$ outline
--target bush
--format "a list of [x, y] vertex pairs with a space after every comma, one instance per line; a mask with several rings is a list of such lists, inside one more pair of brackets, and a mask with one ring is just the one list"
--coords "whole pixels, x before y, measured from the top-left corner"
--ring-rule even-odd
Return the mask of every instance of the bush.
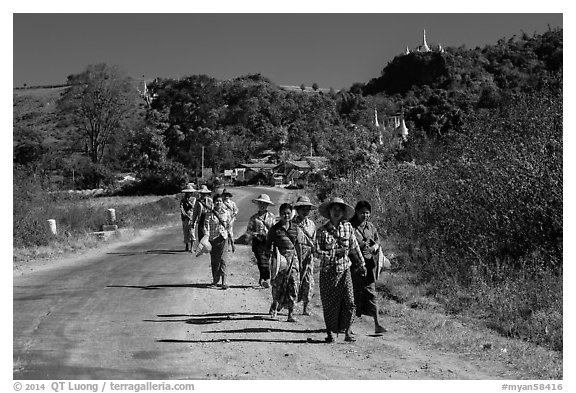
[[161, 165], [159, 169], [153, 172], [147, 171], [139, 175], [139, 180], [117, 191], [116, 195], [169, 195], [179, 193], [188, 182], [191, 177], [182, 164], [175, 162], [167, 161]]
[[[93, 231], [100, 231], [101, 225], [107, 223], [107, 210], [93, 203], [93, 199], [73, 193], [59, 192], [49, 192], [43, 185], [42, 174], [22, 167], [15, 167], [14, 173], [13, 247], [17, 248], [45, 246], [55, 243], [66, 243]], [[172, 222], [178, 215], [171, 214], [178, 211], [179, 201], [173, 196], [168, 196], [154, 202], [134, 206], [130, 205], [118, 207], [116, 214], [119, 226], [138, 228]], [[47, 228], [47, 219], [55, 219], [57, 223], [57, 236], [51, 235]]]
[[[544, 344], [560, 351], [562, 347], [562, 195], [562, 92], [541, 91], [536, 95], [519, 95], [508, 106], [492, 111], [480, 112], [468, 118], [462, 131], [449, 136], [445, 148], [431, 164], [419, 165], [415, 163], [388, 163], [344, 181], [331, 184], [333, 188], [320, 190], [327, 196], [341, 196], [350, 203], [360, 199], [368, 200], [373, 204], [372, 220], [382, 233], [398, 239], [399, 246], [409, 257], [403, 268], [417, 273], [422, 281], [433, 284], [433, 294], [443, 299], [452, 312], [484, 314], [490, 326], [505, 334]], [[549, 321], [543, 329], [545, 319]]]
[[81, 189], [86, 189], [101, 188], [112, 185], [114, 181], [114, 172], [108, 167], [102, 164], [94, 163], [87, 161], [77, 168], [77, 181], [76, 185]]

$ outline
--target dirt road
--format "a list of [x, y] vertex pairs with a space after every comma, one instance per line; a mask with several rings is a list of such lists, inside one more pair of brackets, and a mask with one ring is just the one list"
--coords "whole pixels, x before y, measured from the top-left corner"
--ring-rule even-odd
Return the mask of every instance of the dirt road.
[[[257, 285], [258, 273], [248, 246], [238, 244], [229, 264], [229, 291], [207, 287], [211, 280], [208, 255], [197, 257], [184, 251], [180, 227], [171, 227], [149, 233], [148, 237], [89, 256], [84, 256], [14, 276], [13, 285], [13, 379], [336, 379], [500, 379], [502, 370], [499, 364], [471, 362], [456, 354], [421, 348], [390, 318], [383, 318], [383, 323], [390, 331], [381, 336], [372, 336], [372, 324], [366, 319], [356, 321], [354, 327], [358, 340], [354, 343], [345, 343], [341, 334], [332, 345], [325, 343], [320, 298], [316, 292], [311, 316], [300, 316], [301, 309], [297, 309], [298, 323], [288, 323], [284, 312], [274, 321], [267, 314], [271, 298], [270, 289], [262, 289]], [[248, 217], [256, 211], [250, 200], [265, 189], [246, 188], [232, 191], [241, 213], [235, 227], [236, 237], [244, 232]], [[266, 189], [276, 203], [288, 197], [285, 191]]]

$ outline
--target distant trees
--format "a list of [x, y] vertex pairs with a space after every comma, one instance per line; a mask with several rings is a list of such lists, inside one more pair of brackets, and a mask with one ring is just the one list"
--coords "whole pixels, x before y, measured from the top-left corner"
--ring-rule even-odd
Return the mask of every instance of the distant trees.
[[[205, 168], [210, 167], [216, 172], [232, 168], [265, 150], [285, 151], [288, 156], [307, 154], [312, 149], [316, 154], [329, 156], [333, 165], [331, 175], [338, 177], [350, 171], [358, 172], [378, 161], [397, 160], [433, 163], [455, 134], [462, 132], [463, 119], [472, 113], [494, 110], [507, 103], [517, 93], [549, 85], [562, 86], [562, 31], [551, 30], [543, 35], [523, 36], [521, 40], [501, 40], [498, 44], [479, 49], [447, 48], [445, 53], [415, 53], [395, 58], [382, 71], [381, 76], [366, 83], [354, 83], [349, 89], [322, 91], [315, 81], [310, 88], [320, 94], [307, 94], [281, 88], [260, 74], [249, 74], [230, 80], [221, 81], [206, 75], [192, 75], [177, 80], [157, 78], [147, 85], [152, 102], [146, 107], [139, 98], [136, 83], [114, 67], [104, 64], [90, 65], [82, 73], [70, 76], [54, 114], [47, 102], [15, 97], [14, 116], [14, 160], [16, 164], [36, 165], [51, 171], [71, 172], [74, 167], [77, 182], [80, 168], [94, 168], [106, 176], [105, 169], [147, 172], [177, 170], [181, 179], [186, 173], [199, 175], [203, 151]], [[402, 144], [400, 150], [383, 148], [393, 136], [380, 138], [374, 127], [374, 110], [382, 120], [388, 116], [403, 116], [410, 131], [408, 141]], [[362, 154], [369, 154], [371, 159], [362, 164]], [[303, 82], [299, 87], [304, 92], [310, 91]], [[33, 103], [43, 110], [30, 110]], [[37, 124], [39, 130], [28, 132]], [[64, 144], [73, 147], [64, 151]]]
[[71, 87], [66, 90], [58, 103], [58, 107], [61, 113], [67, 117], [71, 123], [83, 137], [79, 142], [84, 144], [85, 152], [93, 163], [102, 163], [106, 150], [114, 135], [114, 134], [125, 128], [136, 113], [137, 107], [137, 91], [135, 85], [131, 79], [123, 74], [118, 68], [102, 64], [88, 66], [86, 70], [79, 74], [68, 76], [68, 83]]
[[34, 128], [27, 127], [16, 131], [14, 137], [14, 163], [22, 165], [28, 165], [37, 162], [48, 149], [43, 144], [43, 135]]

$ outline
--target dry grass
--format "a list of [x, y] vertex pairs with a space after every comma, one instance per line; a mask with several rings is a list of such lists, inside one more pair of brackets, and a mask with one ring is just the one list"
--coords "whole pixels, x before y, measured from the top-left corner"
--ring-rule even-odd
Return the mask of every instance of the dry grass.
[[93, 198], [88, 200], [88, 205], [94, 207], [112, 208], [125, 207], [131, 207], [145, 204], [155, 202], [161, 199], [165, 198], [165, 196], [160, 196], [151, 195], [147, 196], [137, 196], [125, 197], [119, 196], [103, 197]]
[[380, 313], [385, 316], [395, 318], [397, 323], [410, 334], [416, 337], [421, 345], [458, 353], [470, 359], [492, 360], [510, 365], [510, 374], [505, 376], [511, 379], [559, 380], [563, 378], [563, 353], [521, 340], [504, 337], [487, 327], [485, 321], [480, 318], [476, 318], [447, 314], [442, 303], [427, 294], [429, 288], [415, 283], [414, 276], [407, 273], [399, 272], [397, 273], [386, 273], [378, 283]]

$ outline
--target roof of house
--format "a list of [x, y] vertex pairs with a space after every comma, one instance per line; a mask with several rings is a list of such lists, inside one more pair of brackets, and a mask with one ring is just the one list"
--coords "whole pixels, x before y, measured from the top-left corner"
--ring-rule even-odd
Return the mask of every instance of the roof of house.
[[291, 169], [287, 175], [287, 177], [290, 179], [296, 179], [304, 177], [304, 174], [305, 172], [299, 170], [293, 169], [292, 170]]
[[311, 169], [311, 166], [309, 162], [307, 161], [302, 160], [299, 160], [295, 161], [287, 161], [286, 163], [295, 167], [299, 169]]
[[256, 170], [267, 169], [272, 169], [276, 167], [277, 166], [276, 164], [260, 163], [243, 163], [245, 164], [240, 164], [240, 166], [250, 169]]

